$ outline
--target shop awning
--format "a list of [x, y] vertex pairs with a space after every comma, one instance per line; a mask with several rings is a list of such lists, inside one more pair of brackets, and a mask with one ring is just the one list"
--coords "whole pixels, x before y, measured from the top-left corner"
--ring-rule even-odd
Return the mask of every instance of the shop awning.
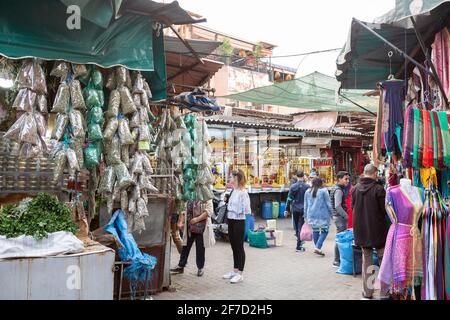
[[[343, 98], [338, 96], [337, 92], [338, 86], [336, 79], [318, 72], [315, 72], [300, 78], [250, 90], [248, 91], [223, 97], [232, 100], [244, 101], [256, 104], [261, 104], [282, 106], [312, 110], [335, 111], [363, 111], [359, 107]], [[377, 99], [363, 96], [364, 91], [356, 90], [343, 90], [341, 94], [352, 101], [373, 112], [377, 110]]]
[[[202, 58], [203, 64], [189, 51], [181, 40], [175, 37], [170, 37], [166, 36], [164, 39], [167, 70], [168, 87], [169, 94], [173, 93], [176, 94], [187, 91], [191, 91], [192, 87], [200, 86], [207, 82], [224, 64], [210, 59]], [[200, 56], [207, 56], [217, 49], [222, 42], [198, 40], [186, 40], [195, 52], [198, 52]]]
[[[29, 57], [35, 57], [48, 60], [64, 60], [77, 63], [91, 63], [106, 68], [121, 65], [131, 69], [145, 71], [144, 76], [148, 79], [153, 90], [153, 97], [156, 101], [166, 98], [166, 80], [163, 31], [154, 28], [154, 21], [173, 24], [190, 23], [195, 23], [196, 20], [188, 19], [188, 13], [181, 9], [176, 2], [169, 4], [156, 3], [152, 1], [110, 0], [63, 0], [59, 1], [37, 0], [32, 1], [22, 0], [0, 1], [0, 54], [9, 58], [18, 59]], [[71, 15], [67, 10], [69, 5], [78, 5], [81, 15], [79, 29], [70, 29]], [[140, 5], [146, 6], [138, 14], [130, 13]]]
[[[412, 63], [407, 61], [403, 55], [395, 50], [385, 42], [366, 29], [362, 24], [378, 34], [412, 58], [421, 62], [425, 59], [409, 17], [414, 16], [418, 31], [424, 40], [425, 44], [429, 49], [436, 33], [449, 24], [450, 14], [450, 1], [417, 1], [397, 0], [395, 8], [386, 14], [376, 19], [374, 23], [363, 22], [353, 19], [346, 44], [337, 59], [337, 66], [336, 77], [340, 84], [340, 88], [347, 89], [374, 89], [377, 83], [385, 79], [391, 74], [400, 79], [405, 78], [405, 69], [408, 74], [416, 66]], [[388, 55], [389, 51], [393, 54], [390, 59]]]

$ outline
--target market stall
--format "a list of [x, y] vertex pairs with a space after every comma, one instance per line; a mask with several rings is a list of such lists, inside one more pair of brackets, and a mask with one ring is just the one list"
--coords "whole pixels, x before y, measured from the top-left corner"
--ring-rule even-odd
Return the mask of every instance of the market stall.
[[[352, 39], [348, 42], [338, 60], [337, 77], [343, 88], [356, 86], [362, 88], [377, 87], [379, 106], [373, 144], [373, 157], [375, 162], [384, 166], [388, 176], [386, 200], [386, 209], [392, 223], [386, 242], [385, 254], [380, 271], [379, 279], [390, 287], [391, 294], [401, 299], [446, 300], [450, 295], [450, 275], [449, 198], [449, 144], [450, 138], [449, 125], [450, 121], [448, 100], [450, 67], [448, 57], [450, 51], [448, 14], [450, 10], [449, 1], [430, 1], [419, 7], [409, 6], [408, 1], [396, 1], [396, 7], [390, 12], [376, 20], [385, 24], [375, 25], [354, 20], [351, 29]], [[366, 51], [369, 42], [379, 49]], [[360, 71], [351, 69], [356, 63]], [[358, 76], [359, 82], [352, 82]]]
[[[169, 235], [168, 224], [175, 197], [174, 173], [171, 167], [164, 167], [155, 155], [161, 134], [166, 126], [165, 113], [153, 103], [166, 97], [166, 84], [163, 28], [173, 24], [196, 23], [176, 2], [167, 5], [149, 1], [106, 1], [101, 4], [93, 1], [71, 3], [85, 9], [79, 18], [80, 28], [70, 27], [67, 23], [66, 5], [64, 1], [15, 1], [12, 9], [10, 4], [2, 3], [0, 30], [0, 65], [1, 85], [8, 88], [0, 90], [0, 124], [3, 130], [0, 149], [0, 195], [2, 230], [1, 241], [8, 242], [9, 237], [25, 236], [36, 237], [28, 226], [23, 233], [8, 233], [8, 219], [20, 226], [27, 223], [51, 236], [48, 222], [27, 221], [28, 215], [16, 214], [31, 211], [33, 200], [57, 194], [62, 212], [70, 212], [75, 225], [69, 228], [59, 224], [52, 232], [67, 231], [80, 237], [81, 249], [62, 252], [110, 256], [111, 250], [88, 250], [101, 243], [116, 250], [115, 263], [126, 267], [117, 269], [113, 290], [113, 283], [99, 283], [94, 286], [83, 285], [83, 291], [79, 291], [78, 299], [93, 297], [105, 299], [137, 296], [144, 291], [156, 292], [169, 285], [168, 271]], [[94, 270], [103, 274], [90, 273], [89, 281], [112, 279], [112, 264], [105, 263]], [[33, 292], [33, 296], [16, 295], [21, 299], [33, 299], [45, 297], [66, 298], [61, 292], [52, 294], [50, 286], [46, 292]], [[35, 264], [52, 266], [57, 261], [70, 261], [66, 259], [48, 259]], [[13, 266], [2, 254], [0, 262], [2, 271]], [[88, 290], [101, 285], [106, 295], [96, 295]], [[53, 17], [42, 27], [42, 16], [49, 16]], [[18, 272], [16, 281], [26, 283], [23, 278]], [[46, 239], [39, 236], [37, 245]], [[27, 257], [26, 252], [15, 257]]]

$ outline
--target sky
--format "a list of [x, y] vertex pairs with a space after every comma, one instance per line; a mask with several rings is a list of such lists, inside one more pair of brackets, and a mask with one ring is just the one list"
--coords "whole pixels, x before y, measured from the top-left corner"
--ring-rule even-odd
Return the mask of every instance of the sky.
[[[202, 15], [208, 20], [204, 25], [210, 28], [254, 42], [262, 41], [278, 45], [274, 52], [274, 56], [294, 54], [337, 48], [342, 48], [347, 38], [352, 17], [364, 21], [371, 22], [377, 17], [385, 13], [394, 7], [395, 0], [252, 0], [177, 0], [182, 8]], [[335, 62], [339, 51], [310, 55], [306, 57], [280, 58], [272, 59], [273, 63], [289, 66], [298, 69], [297, 76], [302, 76], [317, 71], [333, 76], [335, 71]]]

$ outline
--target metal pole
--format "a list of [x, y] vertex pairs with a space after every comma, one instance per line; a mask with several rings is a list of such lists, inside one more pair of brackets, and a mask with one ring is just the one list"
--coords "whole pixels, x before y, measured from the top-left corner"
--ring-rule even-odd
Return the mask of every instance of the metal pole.
[[446, 108], [447, 110], [449, 106], [445, 91], [444, 90], [442, 83], [439, 78], [437, 74], [437, 72], [429, 54], [429, 52], [425, 45], [425, 44], [421, 35], [418, 30], [417, 25], [413, 16], [410, 17], [415, 32], [421, 48], [425, 56], [426, 61], [429, 63], [432, 72], [431, 72], [434, 79], [438, 85], [440, 91], [444, 101]]
[[358, 24], [371, 33], [379, 39], [385, 43], [397, 52], [398, 52], [405, 58], [424, 71], [429, 75], [430, 71], [416, 60], [408, 55], [403, 51], [390, 42], [386, 39], [357, 19], [354, 18], [353, 21], [357, 22]]
[[343, 95], [339, 94], [339, 96], [353, 104], [369, 113], [373, 115], [374, 116], [378, 116], [375, 113], [369, 110], [357, 103], [353, 101], [347, 97]]

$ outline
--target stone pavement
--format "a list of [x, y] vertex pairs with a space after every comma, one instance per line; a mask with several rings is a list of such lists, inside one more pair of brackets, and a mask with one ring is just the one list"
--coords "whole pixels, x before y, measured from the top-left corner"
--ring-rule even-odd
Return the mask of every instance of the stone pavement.
[[[243, 282], [236, 284], [231, 284], [222, 278], [222, 275], [232, 270], [232, 252], [228, 242], [219, 242], [212, 248], [206, 248], [206, 263], [204, 277], [196, 277], [195, 254], [195, 244], [193, 247], [184, 274], [171, 276], [171, 287], [175, 289], [175, 293], [167, 291], [154, 296], [155, 300], [175, 299], [210, 300], [230, 299], [237, 300], [291, 299], [328, 300], [348, 300], [361, 298], [362, 285], [360, 276], [355, 278], [351, 275], [341, 275], [336, 273], [336, 268], [332, 267], [334, 251], [334, 240], [335, 230], [333, 226], [322, 249], [327, 256], [321, 257], [314, 254], [312, 241], [306, 243], [307, 252], [295, 252], [295, 239], [291, 219], [277, 219], [277, 228], [284, 231], [283, 247], [272, 247], [265, 249], [252, 248], [245, 244], [246, 256], [246, 263]], [[173, 245], [171, 265], [175, 267], [180, 256]], [[263, 222], [257, 221], [255, 226]]]

